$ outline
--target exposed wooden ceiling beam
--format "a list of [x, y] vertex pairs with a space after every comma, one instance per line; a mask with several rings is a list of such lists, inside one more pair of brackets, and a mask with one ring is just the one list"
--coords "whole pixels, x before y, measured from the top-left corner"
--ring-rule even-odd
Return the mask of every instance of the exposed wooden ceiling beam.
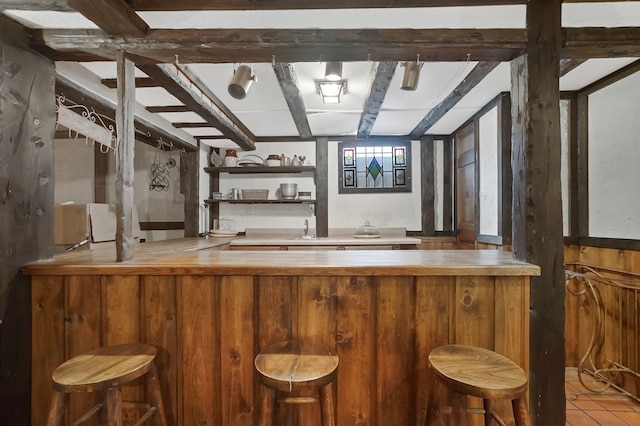
[[146, 110], [153, 113], [164, 113], [183, 112], [187, 112], [191, 111], [187, 106], [183, 105], [174, 105], [172, 106], [148, 106], [147, 105]]
[[312, 134], [307, 118], [305, 106], [297, 83], [297, 79], [293, 65], [288, 63], [275, 63], [273, 68], [290, 111], [295, 124], [298, 130], [299, 134], [302, 138], [309, 138]]
[[228, 0], [183, 0], [179, 2], [172, 0], [133, 0], [132, 4], [136, 10], [163, 10], [167, 11], [178, 10], [236, 10], [240, 9], [251, 10], [313, 9], [374, 8], [389, 8], [445, 6], [467, 6], [524, 4], [527, 0], [393, 0], [351, 0], [347, 2], [343, 0], [320, 0], [312, 1], [288, 0], [250, 1]]
[[3, 0], [0, 5], [0, 9], [15, 10], [54, 11], [62, 11], [67, 12], [75, 10], [69, 6], [69, 0]]
[[81, 51], [107, 57], [113, 56], [117, 48], [122, 49], [131, 54], [164, 63], [174, 63], [177, 54], [182, 63], [204, 63], [271, 62], [274, 56], [281, 62], [352, 61], [397, 61], [414, 60], [417, 51], [422, 61], [466, 61], [469, 52], [473, 61], [507, 61], [519, 55], [526, 45], [526, 34], [524, 29], [294, 29], [226, 29], [150, 30], [146, 37], [124, 37], [110, 36], [99, 30], [57, 29], [31, 30], [31, 41], [36, 46], [47, 46], [60, 52], [67, 51], [72, 52]]
[[[255, 143], [276, 142], [294, 142], [315, 141], [315, 137], [309, 137], [305, 138], [298, 136], [266, 136], [262, 137], [256, 137]], [[207, 136], [194, 136], [194, 138], [200, 141], [203, 140], [227, 140], [228, 138], [224, 136], [220, 135], [209, 135]]]
[[179, 75], [181, 71], [178, 67], [172, 64], [160, 64], [158, 65], [146, 65], [138, 66], [141, 70], [183, 103], [209, 123], [212, 127], [216, 128], [240, 147], [245, 150], [255, 150], [255, 143], [254, 145], [255, 136], [251, 133], [243, 132], [241, 128], [234, 123], [233, 119], [227, 116], [221, 108], [210, 99], [205, 99], [203, 93], [200, 89], [196, 90], [192, 81]]
[[[385, 0], [352, 0], [348, 2], [340, 0], [319, 0], [312, 2], [302, 2], [295, 0], [246, 1], [230, 0], [218, 0], [214, 2], [210, 0], [183, 0], [179, 2], [172, 0], [133, 0], [129, 2], [136, 11], [149, 11], [202, 10], [272, 10], [295, 9], [332, 9], [355, 8], [396, 8], [419, 7], [446, 7], [469, 6], [527, 4], [527, 0]], [[68, 0], [3, 0], [0, 9], [72, 11]], [[603, 2], [616, 2], [621, 0], [564, 0], [565, 3], [573, 3], [594, 1]]]
[[207, 122], [176, 122], [172, 123], [172, 125], [177, 128], [202, 128], [213, 127], [211, 123]]
[[580, 59], [597, 58], [626, 57], [633, 57], [640, 56], [640, 27], [624, 27], [612, 28], [588, 27], [586, 28], [562, 28], [563, 40], [561, 51], [561, 57], [571, 59], [576, 58]]
[[108, 34], [125, 36], [126, 35], [144, 36], [147, 32], [149, 28], [145, 21], [141, 19], [125, 0], [94, 0], [90, 1], [82, 0], [68, 0], [69, 5], [94, 23]]
[[358, 127], [357, 138], [367, 138], [370, 134], [383, 102], [397, 67], [398, 62], [380, 62], [377, 67], [375, 78], [371, 86], [369, 95], [365, 103]]
[[[108, 102], [97, 97], [83, 86], [65, 79], [61, 79], [58, 75], [56, 82], [56, 93], [78, 104], [89, 106], [98, 113], [106, 117], [110, 117], [111, 121], [115, 123], [115, 103]], [[170, 134], [160, 127], [136, 115], [135, 119], [136, 139], [155, 147], [159, 138], [168, 141], [172, 141], [177, 148], [183, 148], [190, 152], [197, 149], [193, 141], [185, 141], [178, 138], [174, 134]]]
[[449, 111], [493, 70], [500, 64], [496, 62], [481, 62], [476, 65], [456, 88], [436, 106], [432, 109], [429, 112], [412, 131], [409, 136], [413, 138], [419, 138], [422, 136]]
[[[135, 77], [135, 87], [138, 88], [158, 87], [158, 85], [155, 81], [148, 77]], [[101, 79], [102, 83], [107, 87], [112, 88], [117, 88], [117, 78], [109, 78], [107, 79]]]
[[241, 132], [247, 135], [252, 135], [252, 133], [232, 111], [225, 105], [223, 101], [216, 96], [213, 92], [198, 76], [192, 69], [185, 65], [177, 65], [187, 78], [192, 81], [195, 86], [201, 90], [220, 110]]

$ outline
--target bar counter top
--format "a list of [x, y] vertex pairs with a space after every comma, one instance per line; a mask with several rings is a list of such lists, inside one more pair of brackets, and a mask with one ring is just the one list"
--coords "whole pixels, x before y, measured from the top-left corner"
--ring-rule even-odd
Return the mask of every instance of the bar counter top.
[[511, 253], [497, 250], [363, 250], [347, 251], [315, 250], [293, 251], [228, 251], [219, 248], [231, 242], [232, 238], [197, 237], [136, 244], [133, 260], [117, 263], [114, 246], [100, 247], [59, 254], [52, 259], [25, 265], [22, 271], [27, 275], [99, 275], [103, 274], [142, 275], [284, 275], [317, 275], [350, 276], [355, 274], [365, 276], [385, 276], [402, 275], [425, 276], [433, 275], [450, 276], [478, 275], [483, 276], [539, 276], [539, 268], [531, 264], [514, 260]]

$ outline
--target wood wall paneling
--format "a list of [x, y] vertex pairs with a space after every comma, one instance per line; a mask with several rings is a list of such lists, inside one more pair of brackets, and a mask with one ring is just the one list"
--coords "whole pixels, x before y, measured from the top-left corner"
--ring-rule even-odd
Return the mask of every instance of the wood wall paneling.
[[[528, 331], [528, 277], [436, 277], [388, 276], [384, 277], [280, 276], [115, 276], [34, 277], [34, 347], [48, 349], [33, 353], [33, 374], [34, 391], [32, 404], [34, 421], [43, 420], [47, 412], [51, 390], [49, 379], [51, 372], [63, 359], [99, 346], [138, 339], [159, 346], [158, 365], [168, 417], [179, 424], [250, 425], [257, 421], [260, 390], [254, 378], [253, 361], [259, 350], [277, 341], [299, 338], [336, 347], [340, 360], [335, 398], [338, 422], [348, 424], [423, 424], [428, 390], [426, 354], [438, 345], [455, 342], [480, 345], [499, 351], [527, 368], [528, 340], [522, 338]], [[276, 414], [280, 419], [290, 414], [294, 420], [291, 424], [310, 424], [320, 420], [317, 406], [285, 407], [279, 405]], [[74, 416], [95, 401], [90, 398], [74, 398], [70, 412]], [[133, 387], [126, 392], [135, 399], [143, 396], [139, 388]]]

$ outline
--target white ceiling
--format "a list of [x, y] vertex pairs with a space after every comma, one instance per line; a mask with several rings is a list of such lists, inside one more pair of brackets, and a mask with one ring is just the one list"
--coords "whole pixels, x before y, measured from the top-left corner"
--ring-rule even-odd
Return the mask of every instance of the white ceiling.
[[[524, 28], [526, 7], [522, 5], [501, 6], [398, 9], [251, 11], [139, 12], [140, 17], [152, 28], [462, 28]], [[227, 86], [237, 64], [186, 64], [231, 111], [258, 137], [277, 136], [297, 136], [298, 132], [272, 67], [271, 63], [249, 64], [258, 78], [244, 100], [233, 99], [227, 92]], [[468, 62], [423, 62], [418, 89], [414, 92], [399, 90], [403, 67], [399, 64], [370, 135], [408, 135], [423, 117], [460, 83], [476, 63], [471, 52]], [[343, 77], [348, 80], [348, 92], [339, 105], [324, 105], [317, 93], [314, 80], [324, 78], [324, 63], [294, 63], [298, 84], [306, 109], [308, 122], [314, 136], [355, 135], [377, 64], [373, 62], [344, 62]], [[510, 66], [504, 62], [494, 70], [435, 125], [428, 130], [428, 134], [450, 134], [498, 94], [510, 90]], [[578, 3], [563, 4], [563, 27], [598, 26], [608, 27], [629, 26], [640, 27], [640, 2]], [[639, 58], [619, 58], [615, 59], [590, 59], [561, 78], [560, 87], [562, 91], [578, 90]], [[97, 28], [93, 23], [77, 13], [29, 11], [3, 11], [8, 16], [31, 28]], [[176, 105], [182, 104], [162, 88], [137, 88], [136, 101], [145, 106]], [[116, 68], [114, 62], [90, 62], [80, 64], [99, 78], [116, 78]], [[161, 117], [169, 122], [204, 121], [194, 113], [162, 113]], [[214, 128], [184, 128], [185, 132], [195, 136], [221, 134]], [[235, 145], [229, 141], [211, 140], [210, 145], [226, 147]], [[116, 89], [109, 89], [115, 97]]]

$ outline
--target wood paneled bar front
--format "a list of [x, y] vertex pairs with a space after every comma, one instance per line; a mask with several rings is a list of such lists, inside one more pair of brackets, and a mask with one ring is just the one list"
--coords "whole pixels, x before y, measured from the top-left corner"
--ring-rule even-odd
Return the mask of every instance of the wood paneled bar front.
[[[513, 260], [510, 253], [494, 250], [261, 251], [257, 252], [220, 250], [195, 238], [137, 245], [132, 262], [115, 263], [115, 251], [105, 247], [60, 255], [53, 260], [26, 265], [22, 271], [32, 279], [32, 424], [44, 424], [51, 394], [51, 372], [63, 361], [78, 354], [105, 345], [140, 341], [159, 347], [158, 365], [167, 414], [171, 424], [190, 425], [253, 425], [257, 421], [260, 390], [254, 374], [254, 358], [261, 348], [285, 339], [302, 339], [335, 347], [339, 357], [336, 404], [338, 425], [423, 425], [427, 399], [427, 354], [436, 346], [451, 343], [473, 344], [494, 350], [510, 358], [529, 371], [529, 277], [540, 273], [537, 266]], [[313, 403], [293, 413], [298, 425], [314, 424], [320, 412]], [[74, 399], [69, 409], [72, 417], [92, 405], [92, 400]], [[128, 389], [125, 398], [135, 398], [141, 388]]]

